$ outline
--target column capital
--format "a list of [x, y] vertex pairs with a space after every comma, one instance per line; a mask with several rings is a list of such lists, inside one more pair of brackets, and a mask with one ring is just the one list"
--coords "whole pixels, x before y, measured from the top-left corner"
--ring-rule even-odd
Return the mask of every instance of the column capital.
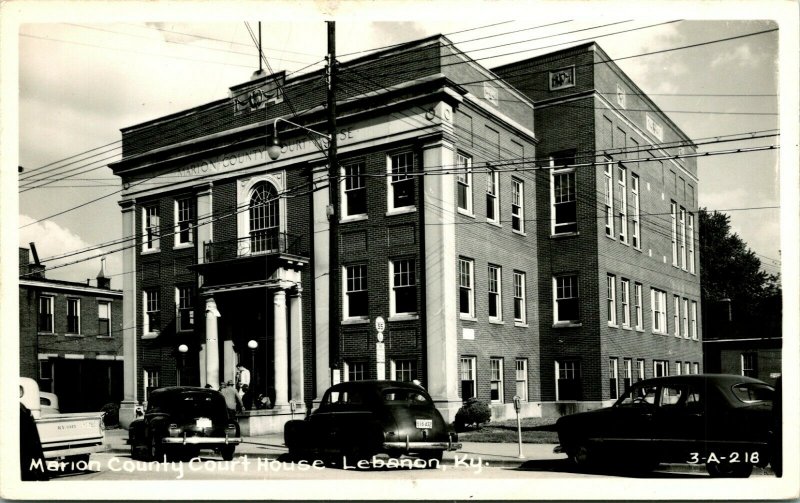
[[129, 199], [127, 200], [123, 200], [118, 202], [118, 204], [121, 208], [121, 210], [123, 213], [131, 211], [135, 209], [136, 200], [134, 199]]
[[290, 296], [293, 297], [298, 297], [302, 296], [303, 291], [303, 287], [299, 284], [295, 284], [289, 291]]

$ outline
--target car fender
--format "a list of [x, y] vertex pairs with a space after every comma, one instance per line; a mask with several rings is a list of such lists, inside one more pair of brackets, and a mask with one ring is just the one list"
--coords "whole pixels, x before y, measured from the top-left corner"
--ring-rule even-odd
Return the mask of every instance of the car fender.
[[284, 442], [287, 448], [296, 448], [303, 447], [310, 439], [308, 422], [304, 420], [291, 420], [284, 424]]

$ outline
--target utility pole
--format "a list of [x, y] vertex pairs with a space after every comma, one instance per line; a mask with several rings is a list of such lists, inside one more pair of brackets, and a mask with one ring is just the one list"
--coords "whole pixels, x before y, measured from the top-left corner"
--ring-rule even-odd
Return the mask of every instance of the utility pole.
[[339, 340], [340, 336], [339, 321], [339, 290], [338, 286], [339, 272], [339, 238], [338, 233], [339, 213], [339, 170], [337, 158], [336, 101], [336, 70], [335, 21], [327, 21], [328, 50], [327, 61], [327, 102], [329, 145], [328, 152], [330, 207], [328, 212], [329, 218], [329, 341], [330, 369], [339, 369], [340, 363]]

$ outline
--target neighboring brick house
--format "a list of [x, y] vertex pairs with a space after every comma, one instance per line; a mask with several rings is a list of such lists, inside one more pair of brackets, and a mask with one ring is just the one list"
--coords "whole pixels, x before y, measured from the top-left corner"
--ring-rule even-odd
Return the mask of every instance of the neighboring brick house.
[[609, 57], [596, 43], [587, 43], [492, 70], [535, 102], [538, 139], [537, 156], [544, 161], [536, 179], [536, 230], [537, 236], [541, 401], [558, 403], [557, 412], [615, 399], [628, 383], [642, 378], [700, 371], [702, 359], [697, 216], [698, 177], [696, 159], [679, 155], [696, 153], [696, 146]]
[[20, 248], [19, 308], [20, 322], [20, 376], [37, 379], [41, 390], [56, 393], [61, 412], [96, 411], [109, 402], [121, 402], [123, 391], [123, 363], [122, 342], [124, 335], [122, 312], [122, 291], [110, 289], [110, 280], [106, 275], [104, 261], [97, 279], [97, 285], [49, 279], [45, 278], [45, 269], [36, 261], [31, 265], [29, 249]]
[[[493, 403], [497, 418], [510, 412], [513, 395], [522, 395], [528, 415], [536, 414], [539, 399], [536, 235], [532, 223], [537, 201], [532, 159], [536, 156], [532, 102], [459, 51], [445, 37], [435, 36], [388, 49], [340, 64], [337, 97], [338, 153], [341, 177], [337, 298], [329, 298], [329, 193], [325, 150], [315, 145], [316, 136], [276, 118], [284, 118], [316, 130], [325, 130], [324, 71], [295, 76], [254, 74], [252, 81], [230, 88], [230, 97], [122, 130], [123, 158], [111, 166], [123, 183], [122, 207], [124, 236], [136, 244], [125, 251], [125, 314], [131, 321], [126, 340], [125, 398], [120, 416], [124, 426], [151, 387], [183, 383], [206, 385], [234, 379], [237, 361], [251, 368], [251, 386], [272, 397], [273, 410], [249, 412], [240, 421], [246, 434], [279, 430], [289, 415], [311, 405], [333, 381], [384, 377], [405, 380], [420, 379], [450, 421], [464, 398], [471, 396]], [[277, 136], [283, 145], [281, 158], [270, 161], [266, 147]], [[339, 302], [340, 326], [329, 330], [329, 302]], [[385, 318], [382, 363], [374, 321]]]

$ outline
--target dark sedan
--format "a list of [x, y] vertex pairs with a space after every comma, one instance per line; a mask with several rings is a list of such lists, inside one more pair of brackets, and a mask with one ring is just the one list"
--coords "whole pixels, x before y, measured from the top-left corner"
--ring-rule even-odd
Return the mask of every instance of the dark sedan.
[[579, 466], [598, 466], [610, 461], [640, 469], [653, 469], [660, 462], [704, 464], [712, 476], [748, 477], [754, 466], [766, 466], [770, 461], [771, 444], [775, 434], [772, 413], [774, 389], [762, 381], [741, 376], [708, 374], [667, 377], [644, 380], [634, 385], [611, 407], [562, 417], [556, 423], [560, 444], [557, 450], [566, 453]]
[[372, 459], [377, 454], [387, 454], [391, 458], [399, 458], [403, 455], [412, 455], [422, 460], [427, 467], [436, 467], [441, 460], [444, 451], [459, 449], [458, 437], [450, 425], [445, 422], [427, 392], [421, 387], [413, 383], [394, 381], [354, 381], [335, 385], [326, 391], [319, 407], [305, 419], [287, 422], [284, 431], [284, 439], [291, 458], [304, 459], [311, 457], [352, 464]]
[[237, 445], [241, 443], [239, 425], [235, 420], [229, 418], [225, 400], [217, 390], [191, 387], [168, 387], [154, 390], [150, 394], [144, 417], [132, 422], [129, 429], [129, 443], [131, 447], [131, 456], [135, 459], [161, 460], [180, 454], [191, 457], [201, 449], [212, 449], [219, 452], [225, 460], [232, 460]]

